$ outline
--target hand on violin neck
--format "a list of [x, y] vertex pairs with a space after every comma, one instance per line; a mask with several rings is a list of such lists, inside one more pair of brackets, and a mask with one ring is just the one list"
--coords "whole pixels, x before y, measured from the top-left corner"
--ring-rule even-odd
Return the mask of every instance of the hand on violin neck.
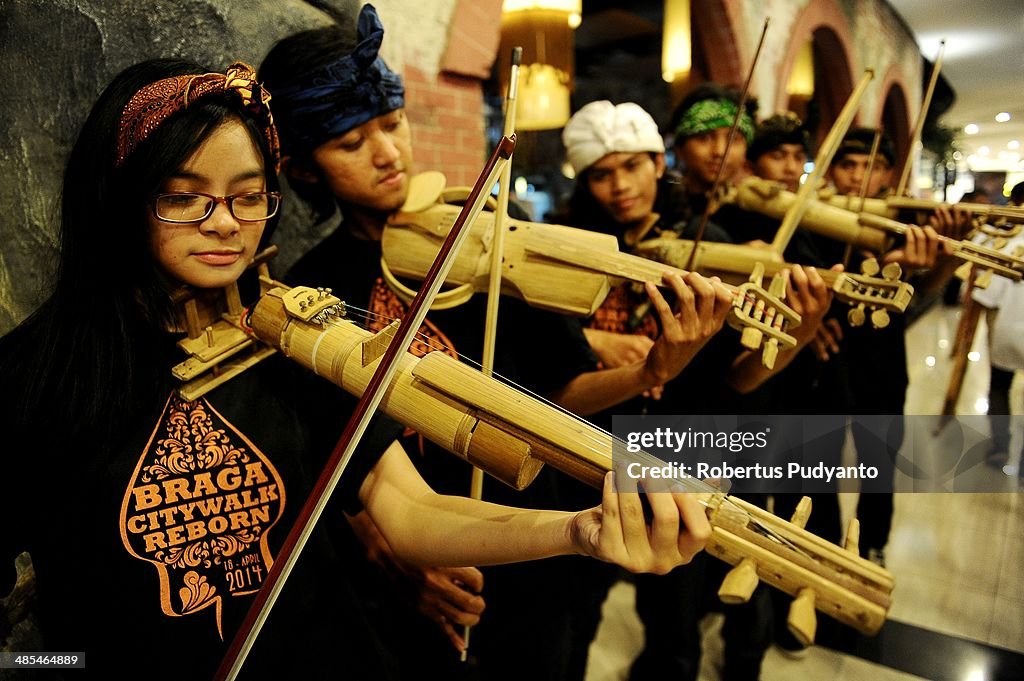
[[[801, 324], [792, 331], [797, 342], [794, 352], [800, 349], [815, 338], [825, 316], [829, 310], [833, 299], [833, 293], [816, 268], [795, 265], [787, 271], [787, 290], [786, 301], [801, 317]], [[843, 266], [837, 264], [830, 269], [835, 272], [842, 272]]]
[[932, 226], [920, 227], [909, 224], [904, 235], [905, 242], [902, 248], [891, 250], [883, 258], [884, 263], [897, 262], [906, 270], [934, 268], [938, 259], [940, 242], [939, 235]]
[[601, 506], [576, 513], [569, 527], [571, 543], [579, 553], [616, 564], [634, 573], [646, 572], [664, 574], [678, 566], [689, 562], [704, 546], [710, 535], [710, 526], [704, 511], [693, 495], [668, 491], [649, 492], [645, 498], [649, 506], [651, 520], [647, 522], [635, 479], [623, 472], [618, 477], [618, 491], [615, 474], [605, 474]]
[[662, 333], [651, 348], [645, 363], [645, 373], [650, 387], [661, 385], [677, 376], [711, 337], [721, 329], [732, 306], [732, 294], [717, 277], [707, 278], [692, 272], [683, 277], [675, 274], [664, 274], [664, 281], [675, 294], [675, 307], [670, 306], [659, 290], [651, 282], [645, 286], [661, 325]]

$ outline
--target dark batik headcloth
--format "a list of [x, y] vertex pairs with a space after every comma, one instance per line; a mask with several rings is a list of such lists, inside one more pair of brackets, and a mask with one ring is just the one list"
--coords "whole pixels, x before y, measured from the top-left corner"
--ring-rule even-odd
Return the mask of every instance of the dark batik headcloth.
[[255, 79], [255, 72], [251, 66], [242, 62], [234, 62], [224, 74], [216, 73], [177, 76], [159, 80], [144, 87], [134, 94], [123, 110], [119, 126], [116, 166], [120, 167], [141, 143], [171, 116], [204, 97], [222, 92], [232, 92], [238, 95], [247, 109], [254, 113], [260, 124], [269, 149], [274, 159], [275, 173], [279, 170], [279, 140], [269, 105], [271, 96]]
[[284, 136], [287, 153], [294, 151], [306, 152], [368, 121], [404, 106], [404, 88], [400, 76], [389, 69], [378, 53], [383, 39], [384, 29], [374, 7], [368, 4], [362, 8], [358, 21], [358, 44], [352, 52], [330, 63], [297, 77], [294, 85], [277, 89], [275, 105]]

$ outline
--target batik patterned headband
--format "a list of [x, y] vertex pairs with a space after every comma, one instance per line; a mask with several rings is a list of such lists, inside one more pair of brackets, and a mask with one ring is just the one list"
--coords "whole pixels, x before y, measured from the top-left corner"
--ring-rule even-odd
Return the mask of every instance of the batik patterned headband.
[[288, 153], [295, 151], [308, 152], [326, 142], [374, 118], [404, 107], [404, 87], [400, 76], [391, 70], [379, 56], [384, 29], [374, 7], [368, 3], [361, 10], [358, 21], [358, 44], [352, 52], [332, 62], [298, 77], [293, 85], [276, 89], [276, 106]]
[[[709, 132], [721, 128], [731, 128], [735, 118], [737, 110], [736, 104], [726, 99], [707, 99], [696, 103], [687, 110], [676, 129], [675, 134], [678, 139], [682, 139]], [[745, 139], [748, 145], [752, 142], [754, 135], [754, 124], [750, 115], [745, 112], [741, 115], [738, 129]]]
[[271, 96], [255, 79], [255, 72], [251, 66], [242, 62], [234, 62], [224, 74], [216, 73], [177, 76], [159, 80], [142, 88], [132, 96], [121, 115], [118, 136], [116, 166], [121, 167], [134, 150], [171, 116], [186, 109], [201, 98], [218, 93], [233, 92], [237, 94], [247, 109], [256, 114], [274, 161], [275, 173], [279, 170], [279, 140], [269, 105]]

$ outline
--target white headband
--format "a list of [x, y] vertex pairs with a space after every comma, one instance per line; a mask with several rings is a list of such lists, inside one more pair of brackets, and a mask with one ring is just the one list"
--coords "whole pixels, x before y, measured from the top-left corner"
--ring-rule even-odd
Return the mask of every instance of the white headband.
[[587, 104], [574, 114], [563, 129], [562, 138], [570, 164], [578, 175], [605, 156], [612, 153], [650, 152], [661, 153], [665, 151], [664, 141], [653, 118], [643, 109], [635, 103], [624, 103], [614, 106], [610, 101], [602, 100]]

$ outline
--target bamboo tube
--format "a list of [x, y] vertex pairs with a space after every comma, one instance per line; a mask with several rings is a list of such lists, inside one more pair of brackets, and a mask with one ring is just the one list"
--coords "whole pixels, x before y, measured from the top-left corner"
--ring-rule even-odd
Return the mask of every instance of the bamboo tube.
[[[431, 440], [518, 487], [529, 483], [543, 461], [597, 488], [612, 465], [613, 436], [476, 371], [441, 353], [432, 353], [421, 359], [403, 355], [396, 376], [379, 404], [382, 410], [406, 425], [416, 428]], [[707, 551], [734, 565], [747, 556], [755, 561], [759, 578], [794, 595], [804, 587], [815, 591], [815, 607], [868, 634], [878, 630], [885, 617], [892, 585], [891, 575], [880, 568], [743, 501], [705, 492], [702, 496], [714, 531]], [[361, 347], [372, 335], [346, 321], [333, 318], [331, 308], [304, 310], [301, 314], [287, 304], [288, 297], [302, 297], [302, 288], [295, 293], [279, 287], [260, 298], [249, 320], [256, 336], [296, 361], [355, 395], [360, 393], [372, 375], [375, 363], [363, 365]], [[682, 479], [687, 489], [707, 489], [706, 485], [692, 479]], [[757, 527], [767, 527], [773, 540]]]

